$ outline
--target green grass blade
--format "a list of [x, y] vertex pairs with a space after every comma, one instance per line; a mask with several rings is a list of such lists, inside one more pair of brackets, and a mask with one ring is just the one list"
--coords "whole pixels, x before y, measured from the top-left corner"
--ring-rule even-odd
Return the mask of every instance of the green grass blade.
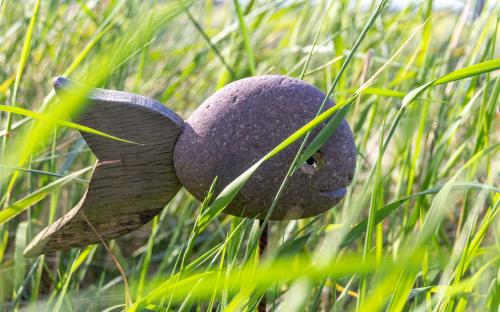
[[434, 81], [432, 85], [438, 85], [451, 82], [469, 78], [475, 76], [495, 71], [500, 69], [500, 58], [491, 60], [480, 63], [465, 67], [442, 76]]
[[109, 139], [131, 144], [140, 144], [113, 136], [91, 128], [75, 123], [55, 118], [48, 114], [39, 113], [24, 109], [19, 107], [15, 107], [3, 105], [0, 105], [0, 111], [4, 111], [21, 115], [40, 120], [46, 122], [55, 124], [61, 126], [88, 133], [108, 138]]
[[240, 4], [238, 0], [233, 0], [239, 25], [243, 39], [244, 44], [249, 66], [250, 72], [252, 75], [256, 75], [256, 67], [254, 55], [253, 51], [250, 37], [247, 26], [245, 22]]
[[74, 180], [81, 175], [93, 168], [92, 166], [80, 170], [70, 174], [51, 183], [41, 188], [19, 200], [13, 203], [0, 211], [0, 225], [4, 224], [30, 207], [39, 202], [51, 194], [55, 190]]
[[[374, 216], [374, 225], [378, 224], [382, 222], [389, 216], [393, 213], [406, 202], [410, 200], [418, 197], [436, 194], [442, 189], [442, 186], [437, 186], [424, 191], [419, 192], [412, 195], [392, 202], [377, 210]], [[362, 236], [367, 226], [369, 220], [365, 219], [353, 227], [345, 237], [342, 244], [345, 246], [347, 246]], [[453, 188], [458, 190], [471, 189], [484, 189], [496, 193], [500, 193], [500, 189], [485, 184], [468, 182], [469, 183], [454, 183]]]

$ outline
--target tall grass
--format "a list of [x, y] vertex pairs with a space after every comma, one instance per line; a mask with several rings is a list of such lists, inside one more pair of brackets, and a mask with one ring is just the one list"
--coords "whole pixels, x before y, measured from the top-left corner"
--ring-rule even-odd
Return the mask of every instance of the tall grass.
[[[492, 0], [480, 11], [480, 1], [467, 1], [460, 12], [432, 10], [432, 0], [394, 10], [384, 0], [367, 6], [358, 1], [230, 1], [225, 3], [182, 1], [22, 1], [4, 0], [0, 2], [0, 134], [2, 142], [0, 172], [0, 312], [23, 309], [31, 311], [206, 310], [235, 311], [255, 309], [262, 295], [266, 295], [269, 310], [294, 311], [382, 311], [497, 311], [500, 304], [499, 146], [498, 123], [500, 83], [498, 30], [500, 7]], [[52, 77], [63, 74], [87, 84], [140, 93], [157, 99], [186, 118], [206, 97], [231, 81], [254, 74], [285, 74], [304, 79], [320, 88], [337, 102], [335, 108], [324, 112], [291, 136], [238, 178], [220, 195], [199, 203], [182, 190], [150, 224], [109, 244], [109, 251], [99, 244], [25, 260], [21, 251], [40, 229], [73, 207], [84, 192], [95, 159], [75, 129], [93, 131], [68, 122], [84, 103], [81, 98], [57, 100], [51, 86]], [[354, 181], [343, 201], [328, 213], [309, 219], [286, 222], [270, 222], [270, 246], [263, 260], [257, 256], [258, 222], [222, 214], [224, 207], [259, 165], [296, 140], [303, 141], [303, 150], [290, 165], [289, 175], [329, 137], [343, 115], [350, 121], [359, 153]], [[327, 127], [316, 138], [308, 137], [308, 130], [332, 116]], [[114, 261], [125, 271], [123, 276]]]

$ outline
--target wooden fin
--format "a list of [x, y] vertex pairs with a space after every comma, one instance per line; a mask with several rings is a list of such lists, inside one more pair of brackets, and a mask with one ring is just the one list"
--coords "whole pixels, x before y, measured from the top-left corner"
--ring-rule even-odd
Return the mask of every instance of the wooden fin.
[[[78, 204], [65, 215], [39, 233], [23, 252], [25, 256], [30, 257], [52, 251], [84, 246], [100, 242], [92, 227], [97, 231], [103, 240], [110, 240], [139, 228], [159, 213], [178, 191], [181, 186], [174, 169], [173, 160], [174, 146], [183, 129], [184, 123], [180, 117], [153, 99], [142, 96], [124, 92], [100, 89], [95, 89], [90, 94], [88, 103], [76, 122], [103, 132], [138, 144], [126, 143], [87, 133], [81, 133], [98, 160], [88, 190]], [[74, 82], [62, 77], [54, 79], [54, 86], [58, 95], [69, 90]], [[86, 220], [93, 224], [91, 228]]]

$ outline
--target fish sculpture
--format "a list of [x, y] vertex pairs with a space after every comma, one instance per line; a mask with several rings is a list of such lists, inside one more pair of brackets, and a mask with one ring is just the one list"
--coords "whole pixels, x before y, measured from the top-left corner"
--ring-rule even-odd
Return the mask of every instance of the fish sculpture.
[[[75, 121], [83, 125], [138, 144], [128, 143], [85, 132], [80, 133], [98, 160], [87, 191], [76, 206], [37, 235], [25, 250], [25, 256], [30, 257], [53, 251], [84, 246], [116, 238], [137, 229], [148, 222], [166, 206], [183, 186], [198, 200], [203, 201], [217, 176], [214, 194], [218, 195], [225, 187], [285, 139], [315, 117], [324, 101], [324, 110], [335, 105], [317, 88], [301, 80], [279, 75], [265, 75], [246, 78], [228, 84], [207, 99], [185, 120], [154, 99], [125, 92], [101, 89], [93, 89], [86, 99], [88, 103]], [[275, 208], [270, 216], [270, 220], [290, 220], [316, 216], [329, 210], [343, 198], [355, 172], [356, 162], [356, 149], [351, 128], [343, 119], [332, 136], [290, 177]], [[263, 163], [240, 190], [223, 212], [236, 216], [257, 219], [265, 218], [284, 177], [301, 144], [297, 141], [270, 159]], [[55, 92], [60, 96], [76, 83], [63, 77], [58, 77], [54, 79]], [[324, 127], [324, 123], [312, 132], [313, 137]]]

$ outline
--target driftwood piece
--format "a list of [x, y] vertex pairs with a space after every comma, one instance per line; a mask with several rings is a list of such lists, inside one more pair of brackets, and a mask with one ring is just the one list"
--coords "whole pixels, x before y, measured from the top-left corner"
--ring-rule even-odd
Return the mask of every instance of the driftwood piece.
[[[176, 114], [152, 99], [130, 93], [98, 89], [90, 93], [88, 106], [76, 121], [81, 124], [95, 129], [139, 144], [125, 143], [86, 133], [81, 133], [98, 160], [88, 190], [78, 204], [64, 216], [43, 230], [30, 244], [25, 251], [25, 256], [31, 257], [51, 251], [83, 246], [100, 242], [99, 238], [88, 224], [86, 218], [104, 240], [110, 240], [141, 227], [160, 211], [175, 195], [181, 187], [173, 166], [173, 154], [175, 142], [183, 130], [183, 120]], [[60, 77], [55, 79], [54, 84], [57, 93], [69, 88], [70, 80]]]

